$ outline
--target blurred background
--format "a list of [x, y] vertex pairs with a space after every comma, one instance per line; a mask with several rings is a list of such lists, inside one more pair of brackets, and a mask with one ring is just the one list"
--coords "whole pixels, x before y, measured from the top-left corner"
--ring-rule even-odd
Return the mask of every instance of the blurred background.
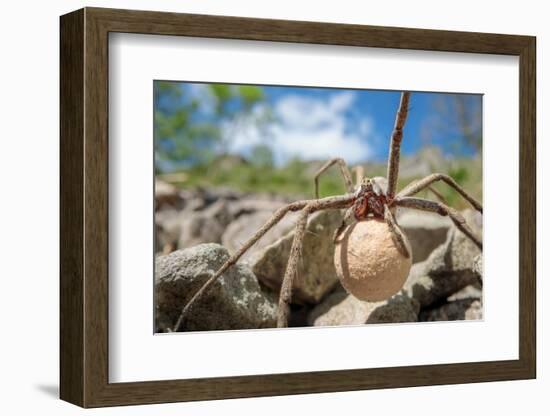
[[[155, 171], [158, 179], [177, 187], [190, 189], [220, 187], [246, 192], [274, 193], [290, 198], [313, 197], [313, 174], [325, 160], [335, 157], [343, 157], [351, 168], [362, 164], [366, 176], [385, 176], [390, 137], [399, 100], [400, 92], [368, 90], [175, 82], [157, 80], [154, 84], [155, 108], [154, 132], [155, 136]], [[477, 94], [451, 94], [415, 92], [411, 98], [410, 111], [404, 131], [399, 186], [403, 186], [413, 180], [435, 172], [447, 173], [481, 201], [482, 197], [482, 96]], [[323, 176], [320, 187], [321, 196], [345, 193], [342, 181], [336, 167]], [[435, 185], [451, 206], [461, 209], [467, 205], [446, 186]]]

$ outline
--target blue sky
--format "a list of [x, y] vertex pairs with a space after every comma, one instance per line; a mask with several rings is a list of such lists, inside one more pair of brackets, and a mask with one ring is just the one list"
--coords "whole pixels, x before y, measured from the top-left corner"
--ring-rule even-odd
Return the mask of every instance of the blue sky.
[[[248, 117], [226, 122], [223, 126], [230, 152], [248, 156], [252, 148], [259, 144], [266, 144], [272, 148], [277, 164], [284, 164], [289, 158], [296, 157], [305, 160], [316, 160], [339, 156], [347, 160], [350, 164], [373, 160], [383, 160], [387, 157], [389, 140], [392, 131], [400, 93], [390, 91], [274, 86], [262, 86], [266, 100], [256, 105]], [[411, 97], [410, 111], [405, 128], [402, 149], [403, 154], [411, 154], [428, 144], [438, 146], [446, 156], [472, 156], [476, 151], [464, 141], [463, 130], [458, 127], [456, 113], [453, 106], [455, 94], [448, 94], [414, 92]], [[216, 102], [204, 84], [181, 83], [183, 92], [200, 100], [201, 110], [207, 113]], [[481, 95], [461, 95], [470, 116], [472, 129], [481, 129]], [[260, 127], [254, 121], [267, 113], [272, 114], [277, 122]]]

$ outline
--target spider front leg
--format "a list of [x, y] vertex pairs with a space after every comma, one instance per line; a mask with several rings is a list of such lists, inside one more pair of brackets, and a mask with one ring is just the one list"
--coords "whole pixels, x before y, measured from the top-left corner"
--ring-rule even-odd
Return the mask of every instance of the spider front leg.
[[338, 240], [340, 236], [344, 230], [349, 224], [350, 220], [353, 219], [354, 210], [353, 207], [349, 207], [351, 208], [347, 209], [343, 218], [341, 224], [335, 232], [333, 238], [333, 242], [338, 244]]
[[355, 174], [356, 178], [356, 185], [358, 188], [361, 184], [365, 175], [364, 174], [364, 167], [361, 165], [357, 165], [353, 170]]
[[406, 240], [402, 231], [398, 225], [393, 214], [390, 209], [386, 204], [384, 210], [384, 218], [392, 234], [392, 238], [401, 253], [408, 259], [411, 255], [409, 248], [405, 242]]
[[302, 212], [301, 212], [295, 228], [295, 235], [293, 240], [287, 265], [280, 291], [278, 304], [277, 327], [279, 328], [288, 326], [288, 319], [290, 308], [290, 304], [294, 280], [297, 274], [298, 266], [301, 255], [307, 220], [310, 213], [310, 209], [307, 205]]
[[339, 158], [333, 158], [325, 163], [316, 173], [314, 177], [315, 189], [315, 198], [319, 200], [319, 176], [321, 175], [332, 166], [335, 164], [338, 164], [342, 177], [343, 177], [346, 189], [346, 192], [351, 193], [354, 191], [351, 175], [348, 167], [346, 163], [343, 159]]
[[354, 201], [354, 194], [350, 195], [331, 197], [311, 201], [303, 208], [296, 225], [295, 233], [280, 291], [278, 306], [277, 327], [287, 327], [291, 300], [293, 283], [298, 271], [299, 260], [301, 256], [308, 216], [314, 212], [327, 209], [339, 209], [349, 207]]
[[454, 189], [478, 211], [482, 214], [482, 205], [462, 188], [453, 178], [447, 175], [439, 173], [428, 175], [428, 176], [420, 180], [414, 182], [406, 186], [403, 190], [398, 193], [397, 197], [399, 198], [412, 196], [427, 188], [432, 190], [431, 185], [435, 182], [442, 181]]
[[432, 192], [439, 201], [440, 202], [446, 205], [448, 205], [448, 202], [444, 196], [432, 186], [428, 186], [427, 189], [428, 191]]
[[388, 186], [386, 194], [389, 200], [394, 199], [397, 184], [399, 167], [400, 151], [401, 143], [403, 135], [403, 129], [407, 118], [410, 96], [410, 92], [402, 92], [399, 107], [396, 117], [394, 128], [392, 133], [389, 153], [387, 174]]
[[394, 200], [394, 204], [398, 206], [437, 213], [443, 216], [448, 216], [459, 230], [463, 232], [481, 251], [482, 249], [482, 241], [477, 237], [466, 223], [466, 221], [460, 213], [454, 209], [444, 204], [420, 198], [408, 197], [399, 197]]

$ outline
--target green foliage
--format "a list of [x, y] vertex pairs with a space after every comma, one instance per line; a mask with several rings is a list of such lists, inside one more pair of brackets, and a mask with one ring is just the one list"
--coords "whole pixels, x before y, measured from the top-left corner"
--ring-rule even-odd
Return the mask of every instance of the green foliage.
[[[195, 166], [187, 171], [188, 179], [185, 183], [185, 187], [195, 187], [228, 186], [246, 192], [265, 192], [290, 196], [313, 197], [313, 181], [311, 176], [307, 175], [308, 163], [295, 160], [282, 168], [276, 168], [272, 164], [244, 163], [230, 167], [224, 167], [222, 163]], [[343, 191], [341, 185], [334, 190], [338, 193]], [[330, 187], [322, 189], [328, 191]]]
[[[157, 172], [167, 171], [179, 166], [191, 165], [210, 162], [215, 156], [217, 150], [224, 149], [228, 144], [223, 142], [227, 137], [228, 132], [223, 130], [224, 126], [230, 124], [237, 117], [247, 117], [255, 105], [266, 99], [261, 87], [251, 86], [237, 86], [225, 84], [200, 84], [204, 97], [193, 95], [189, 84], [176, 82], [156, 81], [154, 85], [154, 132], [156, 167]], [[257, 123], [262, 123], [266, 120], [258, 119]]]
[[245, 85], [237, 86], [238, 92], [244, 101], [245, 105], [249, 107], [265, 99], [263, 91], [261, 88], [255, 86]]
[[274, 158], [273, 153], [271, 149], [268, 145], [260, 144], [253, 147], [251, 151], [251, 162], [257, 166], [266, 168], [273, 167], [274, 163]]
[[450, 176], [459, 184], [464, 184], [466, 181], [468, 177], [468, 170], [463, 166], [458, 166], [460, 167], [451, 168], [449, 171], [449, 176]]

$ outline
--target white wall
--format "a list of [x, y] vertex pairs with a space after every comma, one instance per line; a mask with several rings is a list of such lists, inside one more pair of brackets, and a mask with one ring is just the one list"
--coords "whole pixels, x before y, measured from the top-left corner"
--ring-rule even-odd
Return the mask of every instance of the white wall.
[[57, 400], [58, 370], [58, 246], [58, 16], [83, 6], [97, 6], [319, 21], [537, 35], [537, 55], [539, 203], [538, 252], [538, 347], [539, 355], [537, 380], [330, 394], [324, 394], [181, 404], [173, 404], [87, 411], [88, 414], [182, 414], [205, 415], [222, 413], [257, 414], [297, 414], [301, 412], [332, 415], [343, 412], [364, 413], [462, 415], [466, 413], [542, 414], [549, 409], [550, 365], [544, 354], [550, 331], [542, 332], [549, 309], [543, 305], [543, 300], [550, 301], [549, 286], [543, 280], [543, 243], [548, 241], [549, 227], [540, 214], [548, 208], [548, 191], [542, 195], [544, 177], [549, 171], [540, 165], [550, 157], [550, 146], [542, 140], [544, 105], [550, 98], [550, 87], [544, 73], [550, 70], [545, 63], [549, 55], [550, 28], [546, 20], [545, 2], [524, 0], [520, 2], [462, 0], [457, 2], [395, 0], [390, 2], [362, 2], [349, 0], [305, 2], [280, 0], [268, 2], [237, 0], [222, 2], [212, 0], [176, 1], [68, 1], [31, 2], [21, 0], [13, 3], [4, 2], [0, 19], [2, 54], [1, 64], [0, 161], [2, 198], [0, 204], [0, 277], [0, 315], [3, 328], [0, 345], [0, 408], [4, 414], [25, 414], [34, 410], [49, 414], [78, 414], [81, 409]]

